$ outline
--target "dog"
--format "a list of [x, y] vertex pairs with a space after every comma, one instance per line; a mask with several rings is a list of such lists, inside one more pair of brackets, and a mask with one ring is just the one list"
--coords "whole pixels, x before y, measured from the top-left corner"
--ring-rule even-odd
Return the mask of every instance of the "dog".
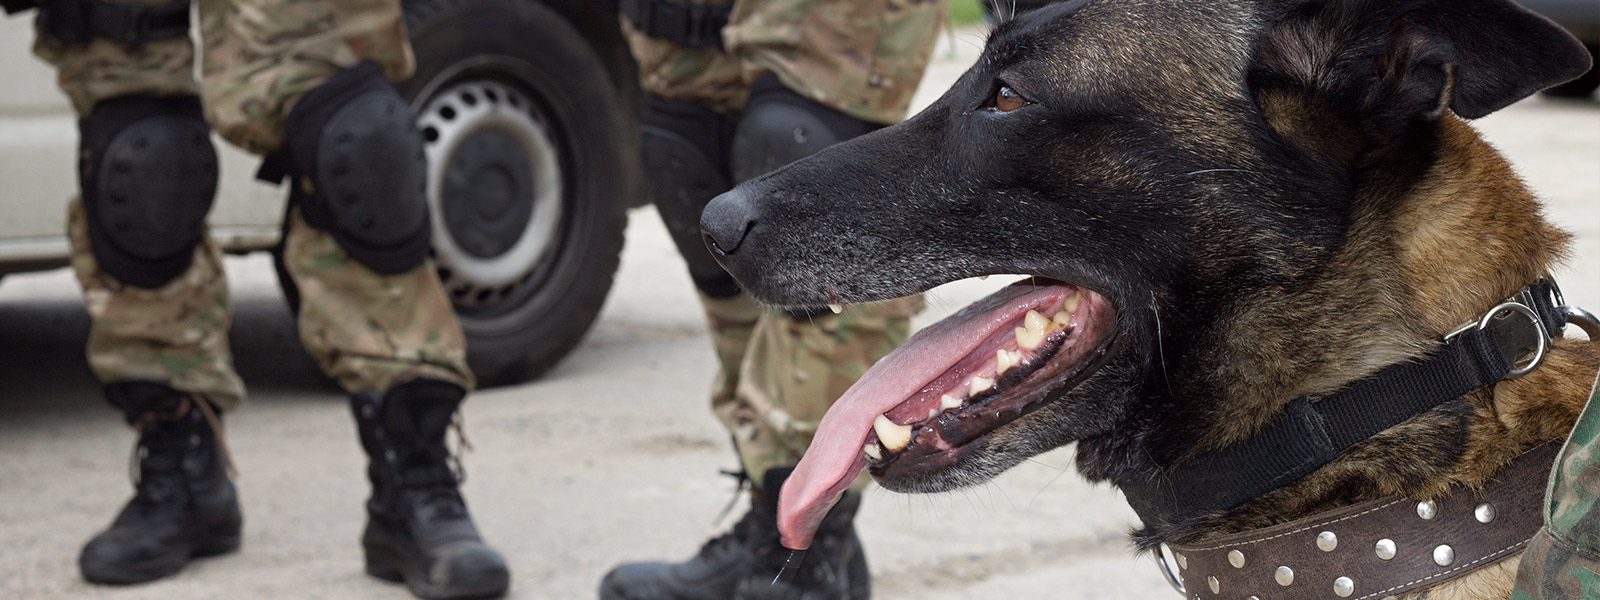
[[[1077, 467], [1086, 478], [1128, 489], [1163, 478], [1187, 462], [1253, 438], [1301, 398], [1322, 398], [1392, 367], [1427, 358], [1451, 331], [1544, 277], [1567, 251], [1568, 236], [1541, 218], [1538, 203], [1503, 158], [1466, 123], [1585, 72], [1591, 60], [1579, 43], [1553, 24], [1505, 0], [1081, 0], [1056, 3], [993, 29], [977, 64], [934, 104], [900, 124], [833, 147], [718, 196], [701, 217], [711, 252], [755, 298], [775, 306], [807, 308], [907, 296], [953, 280], [992, 274], [1032, 275], [924, 330], [876, 366], [833, 406], [781, 498], [784, 545], [802, 549], [829, 504], [863, 466], [890, 491], [941, 492], [985, 481], [1035, 454], [1076, 442]], [[1596, 342], [1560, 338], [1560, 329], [1535, 369], [1433, 407], [1355, 443], [1312, 471], [1234, 505], [1186, 514], [1150, 513], [1132, 537], [1140, 547], [1204, 541], [1386, 496], [1433, 499], [1455, 486], [1480, 487], [1528, 447], [1564, 438], [1584, 405], [1600, 359]], [[1436, 598], [1507, 597], [1515, 555], [1428, 590]]]

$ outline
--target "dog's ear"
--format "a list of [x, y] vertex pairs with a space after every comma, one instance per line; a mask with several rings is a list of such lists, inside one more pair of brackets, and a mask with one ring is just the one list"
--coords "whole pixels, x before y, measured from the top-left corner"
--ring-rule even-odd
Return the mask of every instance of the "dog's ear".
[[1591, 59], [1583, 45], [1554, 23], [1507, 0], [1272, 0], [1269, 11], [1279, 15], [1268, 30], [1258, 51], [1257, 70], [1270, 79], [1308, 87], [1312, 92], [1372, 116], [1437, 119], [1447, 107], [1466, 119], [1483, 117], [1544, 88], [1577, 78], [1588, 69]]

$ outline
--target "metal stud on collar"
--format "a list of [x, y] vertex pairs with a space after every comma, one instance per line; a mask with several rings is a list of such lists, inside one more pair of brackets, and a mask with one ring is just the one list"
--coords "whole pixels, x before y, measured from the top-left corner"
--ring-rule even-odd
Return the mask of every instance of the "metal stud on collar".
[[1318, 549], [1324, 552], [1332, 552], [1338, 547], [1338, 539], [1335, 533], [1328, 531], [1324, 531], [1319, 533], [1316, 539], [1316, 545]]
[[1396, 543], [1391, 539], [1385, 538], [1379, 540], [1375, 545], [1375, 553], [1378, 558], [1382, 560], [1392, 560], [1397, 554], [1397, 548]]
[[1351, 596], [1354, 592], [1354, 581], [1349, 577], [1342, 576], [1335, 579], [1333, 588], [1335, 594], [1342, 598]]
[[1453, 548], [1448, 545], [1440, 545], [1435, 548], [1433, 552], [1433, 560], [1437, 565], [1442, 567], [1451, 565], [1455, 560], [1455, 554]]
[[1418, 503], [1416, 509], [1418, 516], [1425, 520], [1432, 520], [1437, 514], [1437, 506], [1435, 502], [1431, 500], [1427, 500]]

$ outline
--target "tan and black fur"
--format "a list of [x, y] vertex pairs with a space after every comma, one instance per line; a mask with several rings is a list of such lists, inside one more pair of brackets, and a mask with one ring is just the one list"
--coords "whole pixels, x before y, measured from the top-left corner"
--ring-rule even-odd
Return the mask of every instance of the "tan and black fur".
[[[1541, 218], [1538, 203], [1503, 158], [1466, 123], [1586, 70], [1588, 54], [1559, 28], [1505, 0], [1092, 0], [1058, 3], [995, 30], [977, 64], [938, 102], [907, 122], [836, 147], [747, 184], [713, 201], [701, 221], [726, 267], [756, 298], [787, 307], [876, 300], [919, 292], [950, 280], [994, 273], [1024, 273], [1087, 287], [1111, 300], [1119, 314], [1108, 357], [1091, 375], [1047, 391], [1047, 401], [965, 445], [952, 466], [931, 472], [875, 473], [886, 488], [937, 492], [985, 480], [1035, 454], [1075, 441], [1080, 471], [1093, 480], [1149, 479], [1197, 454], [1243, 440], [1297, 396], [1326, 394], [1393, 364], [1427, 354], [1444, 334], [1545, 275], [1567, 253], [1567, 236]], [[1435, 409], [1357, 445], [1304, 479], [1227, 512], [1147, 524], [1135, 536], [1140, 544], [1199, 541], [1385, 495], [1437, 496], [1452, 484], [1478, 485], [1530, 444], [1563, 438], [1585, 402], [1600, 356], [1595, 343], [1563, 339], [1534, 372]], [[1432, 598], [1504, 598], [1510, 589], [1513, 559], [1429, 591]], [[1002, 112], [993, 99], [1001, 86], [1017, 91], [1029, 104]]]

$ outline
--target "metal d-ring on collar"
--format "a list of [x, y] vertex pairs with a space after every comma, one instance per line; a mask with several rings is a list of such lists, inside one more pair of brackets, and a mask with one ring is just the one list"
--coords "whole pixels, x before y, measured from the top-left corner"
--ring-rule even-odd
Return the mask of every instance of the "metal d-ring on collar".
[[[1445, 337], [1446, 341], [1462, 332], [1474, 329], [1480, 331], [1489, 330], [1494, 322], [1506, 314], [1519, 314], [1527, 318], [1537, 331], [1536, 347], [1532, 356], [1526, 363], [1518, 366], [1515, 356], [1507, 357], [1511, 363], [1511, 369], [1505, 376], [1513, 378], [1522, 376], [1530, 372], [1540, 364], [1552, 344], [1552, 337], [1537, 313], [1530, 306], [1531, 302], [1524, 302], [1515, 297], [1490, 309], [1475, 323], [1470, 322], [1458, 328]], [[1524, 295], [1528, 292], [1521, 292], [1518, 296]]]
[[1162, 543], [1156, 547], [1151, 549], [1153, 555], [1160, 570], [1171, 587], [1181, 595], [1187, 596], [1187, 591], [1179, 573], [1167, 560], [1166, 555], [1171, 552], [1166, 543]]

